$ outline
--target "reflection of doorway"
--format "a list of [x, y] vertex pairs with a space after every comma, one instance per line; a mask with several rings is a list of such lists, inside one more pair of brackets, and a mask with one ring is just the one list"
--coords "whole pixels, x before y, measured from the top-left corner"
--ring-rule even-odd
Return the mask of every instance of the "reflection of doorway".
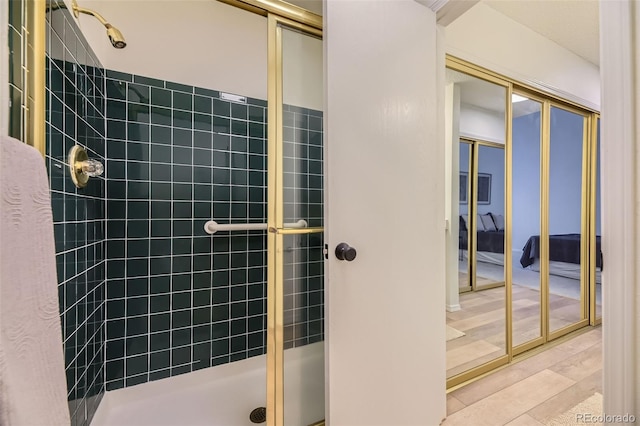
[[504, 227], [504, 189], [505, 185], [504, 160], [504, 144], [465, 138], [460, 140], [459, 159], [460, 180], [459, 233], [459, 291], [463, 292], [493, 288], [504, 285], [504, 244], [505, 240]]

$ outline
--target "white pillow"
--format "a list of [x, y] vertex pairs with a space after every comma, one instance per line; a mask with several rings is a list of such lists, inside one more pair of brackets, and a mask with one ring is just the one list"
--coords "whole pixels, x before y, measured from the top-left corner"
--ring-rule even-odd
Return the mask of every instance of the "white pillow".
[[491, 216], [491, 214], [483, 214], [485, 215], [481, 215], [481, 220], [485, 231], [495, 231], [497, 230], [495, 225]]
[[476, 224], [477, 228], [477, 231], [486, 231], [485, 227], [483, 223], [482, 216], [479, 214], [477, 214]]
[[493, 219], [496, 227], [498, 231], [504, 231], [504, 219], [503, 215], [499, 214], [495, 215], [493, 215]]

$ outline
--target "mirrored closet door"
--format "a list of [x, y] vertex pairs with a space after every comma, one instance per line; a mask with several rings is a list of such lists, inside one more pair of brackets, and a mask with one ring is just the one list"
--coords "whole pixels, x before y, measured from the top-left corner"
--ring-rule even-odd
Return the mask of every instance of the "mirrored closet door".
[[486, 80], [474, 75], [447, 69], [447, 102], [450, 107], [448, 124], [452, 146], [452, 182], [455, 186], [452, 196], [451, 243], [457, 249], [455, 260], [447, 263], [456, 277], [456, 302], [447, 314], [447, 376], [450, 386], [508, 362], [507, 315], [507, 295], [504, 266], [505, 240], [505, 157], [507, 88], [498, 81]]
[[523, 85], [459, 59], [447, 57], [445, 100], [445, 133], [451, 146], [451, 192], [447, 260], [447, 385], [451, 387], [511, 361], [513, 357], [590, 324], [600, 324], [600, 275], [603, 265], [600, 243], [599, 142], [599, 116], [592, 111]]

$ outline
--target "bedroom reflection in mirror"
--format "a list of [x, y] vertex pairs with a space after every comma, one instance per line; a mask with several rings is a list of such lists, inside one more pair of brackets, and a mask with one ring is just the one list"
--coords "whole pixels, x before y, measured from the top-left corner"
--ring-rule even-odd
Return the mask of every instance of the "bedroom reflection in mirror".
[[452, 383], [474, 374], [477, 368], [492, 362], [502, 362], [507, 353], [506, 340], [506, 290], [504, 274], [505, 224], [505, 167], [504, 142], [506, 138], [505, 111], [507, 92], [506, 87], [447, 68], [447, 88], [452, 109], [451, 124], [453, 164], [451, 169], [452, 201], [458, 204], [452, 206], [452, 222], [451, 243], [457, 244], [457, 258], [447, 263], [448, 274], [453, 277], [457, 263], [458, 289], [453, 288], [456, 280], [448, 281], [447, 344], [447, 377]]

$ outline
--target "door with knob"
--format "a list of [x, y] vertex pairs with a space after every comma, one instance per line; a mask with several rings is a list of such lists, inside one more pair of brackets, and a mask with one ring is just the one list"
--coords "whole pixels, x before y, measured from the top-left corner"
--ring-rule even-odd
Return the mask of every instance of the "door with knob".
[[445, 226], [444, 189], [443, 139], [436, 135], [439, 90], [434, 79], [424, 77], [438, 75], [435, 51], [435, 14], [415, 1], [374, 1], [365, 2], [325, 1], [325, 43], [326, 119], [325, 167], [326, 307], [327, 405], [329, 422], [333, 425], [395, 425], [438, 424], [445, 416], [445, 360], [444, 287], [437, 284], [444, 281]]
[[336, 246], [335, 255], [339, 260], [352, 261], [355, 259], [357, 254], [356, 249], [350, 246], [346, 243], [341, 243]]

